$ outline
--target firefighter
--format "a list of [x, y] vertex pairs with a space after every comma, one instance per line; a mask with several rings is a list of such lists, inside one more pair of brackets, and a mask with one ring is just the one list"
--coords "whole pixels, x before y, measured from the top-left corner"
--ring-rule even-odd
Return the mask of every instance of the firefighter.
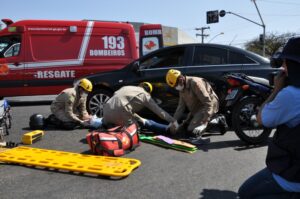
[[159, 133], [164, 133], [168, 126], [161, 124], [155, 122], [151, 120], [147, 120], [139, 116], [137, 113], [144, 108], [148, 108], [162, 119], [170, 123], [177, 121], [166, 112], [158, 106], [152, 98], [150, 94], [153, 90], [152, 85], [148, 82], [144, 82], [137, 86], [125, 86], [116, 91], [112, 97], [107, 102], [104, 106], [103, 113], [103, 124], [107, 126], [114, 125], [125, 125], [130, 120], [142, 123], [148, 130], [153, 130]]
[[73, 129], [79, 126], [87, 127], [91, 118], [86, 109], [86, 102], [88, 93], [91, 92], [93, 87], [91, 82], [87, 79], [83, 79], [79, 80], [73, 88], [69, 88], [62, 91], [55, 99], [51, 105], [51, 111], [60, 122], [61, 120], [61, 126], [66, 129]]
[[187, 106], [189, 112], [186, 119], [180, 124], [177, 129], [174, 125], [171, 129], [173, 133], [179, 134], [186, 133], [191, 136], [191, 141], [196, 143], [199, 142], [199, 144], [203, 141], [206, 143], [210, 142], [209, 138], [205, 139], [201, 137], [207, 125], [213, 115], [218, 112], [219, 105], [219, 101], [217, 96], [213, 90], [210, 84], [205, 79], [198, 77], [194, 77], [186, 76], [182, 75], [180, 71], [171, 69], [166, 73], [166, 81], [169, 86], [179, 91], [179, 101], [174, 117], [177, 121], [181, 119]]

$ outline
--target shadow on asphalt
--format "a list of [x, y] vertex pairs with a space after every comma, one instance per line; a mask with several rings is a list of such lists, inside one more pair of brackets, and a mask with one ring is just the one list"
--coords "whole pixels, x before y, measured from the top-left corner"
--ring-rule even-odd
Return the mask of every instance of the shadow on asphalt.
[[84, 138], [79, 141], [79, 142], [84, 144], [88, 144], [86, 138]]
[[253, 145], [249, 145], [243, 144], [245, 145], [237, 147], [233, 150], [240, 151], [251, 149], [263, 147], [266, 147], [267, 146], [269, 141], [261, 144]]
[[35, 106], [46, 105], [50, 105], [52, 101], [44, 100], [46, 101], [8, 101], [9, 105], [13, 106], [11, 107], [24, 106]]
[[[60, 128], [51, 127], [47, 127], [43, 129], [40, 130], [47, 131], [64, 131], [71, 132], [77, 129], [72, 129], [68, 130]], [[29, 124], [28, 127], [21, 128], [23, 129], [21, 130], [31, 131], [35, 131], [29, 127]], [[29, 118], [28, 120], [28, 125], [29, 123]]]
[[237, 198], [237, 193], [236, 193], [232, 191], [223, 190], [211, 189], [203, 189], [203, 190], [200, 194], [200, 195], [199, 199], [233, 199]]
[[[208, 144], [199, 146], [198, 145], [198, 149], [207, 152], [210, 150], [214, 149], [231, 148], [233, 147], [235, 151], [240, 151], [257, 148], [268, 146], [267, 145], [268, 142], [256, 145], [248, 145], [243, 142], [244, 141], [238, 140], [230, 140], [228, 141], [222, 141], [212, 142]], [[270, 137], [269, 139], [271, 139]]]

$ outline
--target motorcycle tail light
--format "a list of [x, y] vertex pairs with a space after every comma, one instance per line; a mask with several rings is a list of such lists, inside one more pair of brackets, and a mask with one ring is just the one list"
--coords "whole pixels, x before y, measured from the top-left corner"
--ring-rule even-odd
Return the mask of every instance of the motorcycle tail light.
[[250, 86], [248, 85], [243, 85], [242, 88], [244, 90], [248, 90]]
[[234, 79], [228, 78], [230, 79], [227, 79], [228, 84], [234, 87], [236, 86], [240, 86], [240, 82]]

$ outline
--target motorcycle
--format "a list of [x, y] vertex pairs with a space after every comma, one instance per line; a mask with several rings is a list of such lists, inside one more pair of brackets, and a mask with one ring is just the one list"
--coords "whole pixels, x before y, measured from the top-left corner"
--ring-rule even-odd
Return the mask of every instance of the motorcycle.
[[4, 141], [4, 137], [5, 135], [9, 135], [9, 130], [11, 127], [11, 119], [12, 119], [10, 111], [10, 106], [6, 100], [4, 99], [2, 100], [0, 100], [0, 142], [2, 142]]
[[248, 144], [258, 144], [266, 141], [268, 138], [272, 130], [271, 128], [266, 128], [258, 124], [256, 117], [260, 106], [268, 97], [272, 93], [272, 88], [267, 80], [260, 78], [247, 76], [247, 75], [239, 73], [233, 73], [225, 75], [225, 77], [229, 86], [228, 93], [225, 99], [225, 108], [228, 114], [231, 119], [231, 125], [230, 125], [240, 139]]

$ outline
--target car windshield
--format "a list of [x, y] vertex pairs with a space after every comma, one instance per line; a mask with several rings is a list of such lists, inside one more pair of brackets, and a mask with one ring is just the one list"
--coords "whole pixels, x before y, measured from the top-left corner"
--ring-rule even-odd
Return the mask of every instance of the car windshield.
[[[8, 56], [4, 56], [5, 52], [12, 46], [17, 46], [14, 44], [19, 44], [21, 41], [21, 39], [19, 35], [11, 35], [9, 36], [4, 36], [0, 37], [0, 57], [6, 57]], [[13, 53], [6, 53], [7, 55], [11, 55]], [[15, 53], [14, 54], [15, 56]]]

